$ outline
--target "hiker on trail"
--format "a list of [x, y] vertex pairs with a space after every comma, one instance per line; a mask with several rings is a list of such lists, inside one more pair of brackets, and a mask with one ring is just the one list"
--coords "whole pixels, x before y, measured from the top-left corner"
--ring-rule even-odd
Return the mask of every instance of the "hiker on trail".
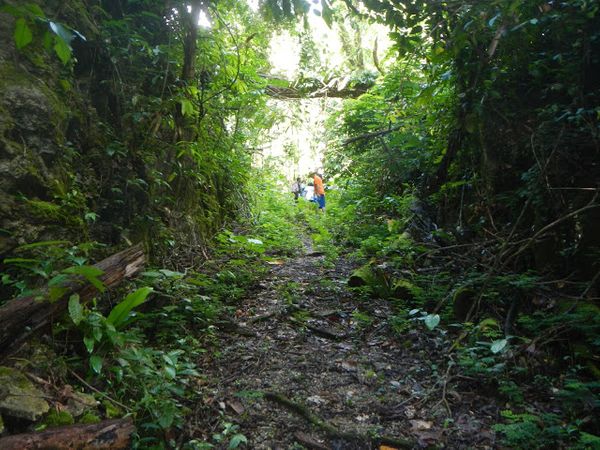
[[291, 187], [291, 191], [294, 195], [294, 198], [295, 202], [298, 202], [298, 198], [302, 193], [304, 189], [303, 185], [301, 181], [300, 177], [297, 177], [295, 181], [293, 182]]
[[319, 173], [315, 172], [313, 174], [314, 189], [314, 193], [316, 201], [319, 207], [319, 210], [323, 212], [325, 211], [325, 192], [322, 178]]

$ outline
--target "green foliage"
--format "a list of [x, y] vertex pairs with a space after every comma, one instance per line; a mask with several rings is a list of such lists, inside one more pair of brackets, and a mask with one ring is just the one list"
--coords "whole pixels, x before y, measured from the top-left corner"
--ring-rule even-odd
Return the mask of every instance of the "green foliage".
[[71, 41], [76, 37], [85, 41], [85, 37], [80, 33], [59, 22], [49, 20], [42, 9], [38, 5], [31, 3], [17, 6], [7, 5], [2, 7], [2, 11], [10, 14], [16, 18], [13, 38], [16, 48], [20, 50], [32, 43], [34, 36], [34, 29], [36, 35], [41, 35], [41, 41], [44, 47], [48, 50], [52, 47], [56, 55], [65, 66], [72, 60], [72, 52]]
[[100, 292], [104, 292], [105, 288], [103, 283], [98, 277], [104, 274], [103, 271], [93, 266], [86, 266], [81, 265], [77, 266], [74, 266], [67, 268], [62, 271], [63, 273], [68, 274], [81, 275]]
[[561, 446], [580, 449], [595, 448], [599, 441], [598, 436], [580, 430], [582, 423], [578, 421], [570, 423], [564, 423], [557, 414], [547, 413], [538, 414], [533, 412], [516, 413], [511, 410], [504, 410], [501, 414], [507, 423], [494, 425], [494, 430], [502, 435], [502, 443], [512, 448], [523, 449], [538, 449]]
[[124, 300], [115, 306], [111, 311], [106, 320], [106, 322], [116, 328], [120, 328], [127, 322], [129, 314], [133, 309], [145, 302], [148, 296], [153, 290], [151, 287], [143, 287], [127, 295]]
[[14, 37], [16, 48], [21, 49], [27, 45], [32, 41], [33, 37], [32, 33], [24, 18], [20, 17], [20, 18], [16, 20], [15, 25]]
[[357, 309], [355, 309], [352, 313], [351, 315], [353, 319], [358, 325], [360, 327], [367, 327], [371, 325], [374, 321], [374, 319], [369, 315], [368, 314]]
[[7, 266], [0, 280], [2, 285], [10, 289], [6, 298], [36, 294], [41, 297], [40, 280], [48, 286], [48, 300], [52, 302], [62, 297], [66, 291], [65, 284], [70, 281], [74, 281], [74, 276], [81, 275], [88, 282], [95, 286], [101, 292], [104, 288], [102, 282], [97, 278], [99, 274], [95, 268], [84, 265], [91, 250], [97, 247], [97, 243], [84, 243], [74, 246], [68, 246], [68, 241], [42, 241], [34, 243], [26, 244], [15, 249], [15, 255], [23, 255], [3, 259], [3, 263]]

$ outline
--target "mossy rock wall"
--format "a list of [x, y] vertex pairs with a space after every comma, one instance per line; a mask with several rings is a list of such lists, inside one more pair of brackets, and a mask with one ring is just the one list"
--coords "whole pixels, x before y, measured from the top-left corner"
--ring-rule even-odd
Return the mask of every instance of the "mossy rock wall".
[[[165, 260], [175, 245], [184, 252], [202, 245], [232, 216], [238, 206], [229, 193], [233, 179], [212, 148], [207, 148], [206, 160], [182, 162], [180, 144], [173, 134], [171, 102], [163, 98], [163, 68], [147, 54], [130, 45], [130, 35], [140, 32], [155, 46], [169, 42], [171, 30], [149, 28], [135, 21], [112, 16], [96, 2], [84, 0], [36, 1], [47, 17], [80, 32], [85, 38], [72, 40], [73, 60], [65, 66], [50, 47], [42, 45], [46, 24], [35, 30], [32, 42], [18, 50], [13, 39], [15, 18], [7, 13], [0, 13], [0, 260], [9, 255], [20, 245], [44, 240], [97, 241], [107, 245], [101, 250], [109, 254], [131, 242], [145, 241], [156, 259]], [[127, 31], [116, 38], [110, 27], [120, 20]], [[23, 6], [18, 0], [8, 0], [14, 6]], [[173, 83], [174, 92], [181, 87]]]
[[[72, 156], [80, 142], [70, 140], [74, 122], [90, 114], [83, 94], [72, 87], [76, 84], [72, 71], [42, 47], [35, 30], [33, 42], [20, 51], [14, 46], [13, 33], [15, 18], [8, 13], [0, 13], [0, 109], [0, 256], [9, 253], [15, 246], [34, 241], [60, 237], [77, 240], [85, 233], [82, 221], [65, 220], [73, 211], [63, 211], [59, 214], [50, 215], [32, 205], [40, 204], [55, 205], [59, 210], [64, 208], [59, 198], [64, 187], [64, 173], [87, 175], [86, 167], [79, 167]], [[79, 140], [88, 139], [89, 131], [79, 135]], [[47, 10], [47, 5], [39, 4]]]

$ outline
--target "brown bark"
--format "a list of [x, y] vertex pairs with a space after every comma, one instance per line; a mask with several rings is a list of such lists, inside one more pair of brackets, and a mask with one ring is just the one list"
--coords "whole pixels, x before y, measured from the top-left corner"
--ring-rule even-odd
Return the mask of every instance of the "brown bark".
[[197, 42], [198, 24], [201, 2], [200, 0], [191, 1], [191, 11], [185, 15], [184, 27], [185, 31], [183, 43], [184, 57], [181, 79], [187, 82], [193, 79], [195, 74], [195, 61], [197, 50]]
[[[0, 358], [14, 351], [18, 345], [34, 333], [52, 322], [53, 318], [59, 318], [67, 309], [69, 296], [75, 293], [79, 295], [82, 301], [88, 300], [94, 297], [97, 292], [94, 287], [77, 279], [65, 285], [65, 292], [59, 299], [51, 303], [44, 297], [40, 300], [40, 296], [32, 296], [13, 299], [0, 307]], [[107, 289], [113, 287], [140, 271], [145, 261], [145, 256], [141, 243], [109, 257], [94, 265], [105, 273], [99, 277]]]
[[8, 450], [50, 449], [55, 450], [70, 449], [86, 450], [111, 449], [124, 449], [129, 447], [130, 441], [130, 436], [135, 430], [131, 418], [104, 421], [96, 424], [86, 425], [77, 425], [54, 428], [39, 432], [20, 434], [0, 438], [0, 449]]

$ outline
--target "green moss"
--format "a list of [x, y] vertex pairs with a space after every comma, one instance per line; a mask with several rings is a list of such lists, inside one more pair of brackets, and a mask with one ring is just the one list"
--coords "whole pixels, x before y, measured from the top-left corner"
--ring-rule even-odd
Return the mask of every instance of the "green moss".
[[123, 414], [121, 410], [111, 402], [105, 399], [102, 403], [105, 408], [105, 413], [107, 418], [111, 419], [114, 418], [118, 418], [123, 416]]
[[21, 389], [28, 389], [34, 386], [32, 384], [21, 372], [13, 368], [4, 366], [0, 366], [0, 380], [7, 384], [8, 380], [1, 380], [2, 378], [6, 377], [10, 378], [11, 384]]
[[29, 210], [32, 215], [37, 218], [45, 221], [54, 222], [63, 222], [65, 219], [60, 206], [50, 202], [39, 200], [33, 200], [29, 199], [26, 201]]
[[92, 412], [86, 412], [81, 418], [78, 423], [85, 424], [93, 424], [98, 423], [102, 420], [101, 419], [98, 415]]
[[43, 397], [43, 393], [32, 384], [23, 373], [16, 369], [8, 367], [0, 367], [0, 410], [7, 416], [35, 421], [49, 410], [49, 406]]
[[55, 427], [60, 426], [71, 425], [75, 423], [73, 416], [69, 412], [65, 411], [61, 411], [59, 412], [55, 410], [51, 410], [44, 420], [44, 424], [45, 424], [49, 427]]

